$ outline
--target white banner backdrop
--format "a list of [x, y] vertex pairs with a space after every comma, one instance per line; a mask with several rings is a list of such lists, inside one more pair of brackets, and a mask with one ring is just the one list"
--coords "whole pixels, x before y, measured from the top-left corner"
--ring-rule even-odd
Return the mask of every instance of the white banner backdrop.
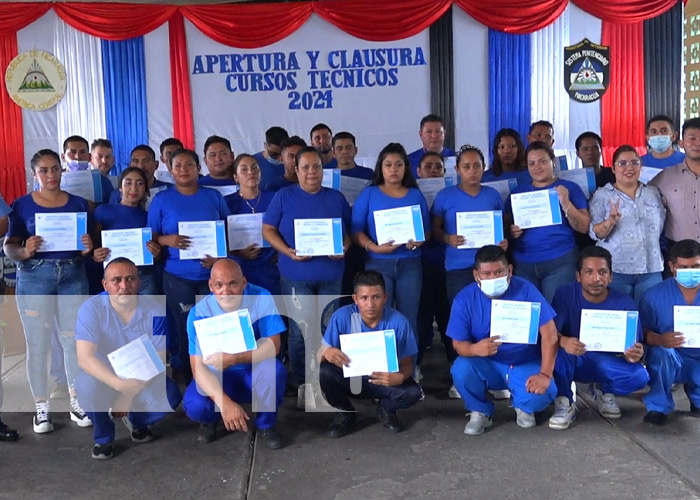
[[308, 142], [311, 127], [320, 122], [327, 124], [334, 133], [345, 130], [356, 135], [360, 156], [375, 156], [388, 142], [401, 142], [409, 152], [420, 147], [418, 132], [420, 119], [430, 112], [429, 30], [400, 41], [376, 43], [356, 39], [314, 15], [300, 29], [285, 39], [262, 49], [247, 50], [228, 47], [210, 40], [186, 20], [186, 27], [196, 146], [200, 154], [206, 137], [215, 134], [229, 138], [236, 154], [243, 152], [254, 153], [263, 149], [264, 131], [272, 125], [282, 126], [292, 135], [299, 135]]

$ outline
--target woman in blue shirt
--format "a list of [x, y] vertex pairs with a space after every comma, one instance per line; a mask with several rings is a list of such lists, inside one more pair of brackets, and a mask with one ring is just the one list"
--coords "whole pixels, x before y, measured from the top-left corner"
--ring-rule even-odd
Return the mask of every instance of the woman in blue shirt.
[[[394, 300], [397, 310], [406, 316], [417, 340], [417, 316], [422, 282], [421, 247], [430, 237], [430, 227], [429, 212], [426, 200], [418, 188], [411, 171], [408, 157], [402, 145], [397, 143], [390, 143], [380, 152], [371, 184], [362, 191], [354, 204], [352, 218], [352, 231], [354, 241], [369, 253], [365, 269], [379, 271], [384, 278], [388, 299], [387, 304], [393, 307]], [[417, 206], [421, 215], [424, 238], [409, 239], [406, 243], [394, 244], [393, 240], [378, 242], [375, 221], [375, 211]]]
[[157, 194], [151, 203], [148, 213], [148, 223], [153, 233], [153, 240], [165, 249], [165, 268], [163, 278], [163, 290], [166, 296], [167, 308], [174, 330], [169, 340], [173, 378], [178, 382], [189, 382], [192, 377], [188, 353], [188, 340], [186, 326], [187, 316], [198, 295], [207, 295], [209, 291], [208, 284], [209, 270], [216, 259], [208, 255], [201, 259], [180, 259], [180, 251], [189, 249], [192, 240], [186, 235], [179, 234], [178, 223], [189, 221], [225, 221], [230, 212], [221, 194], [217, 190], [201, 187], [198, 181], [200, 169], [199, 158], [194, 151], [182, 149], [172, 153], [169, 169], [175, 182], [174, 188], [168, 189]]
[[52, 150], [44, 149], [36, 153], [31, 160], [31, 169], [39, 186], [38, 190], [19, 198], [13, 202], [7, 238], [3, 247], [7, 256], [17, 262], [17, 282], [16, 291], [18, 308], [25, 333], [27, 353], [26, 363], [29, 383], [36, 407], [36, 414], [33, 419], [33, 430], [37, 433], [47, 433], [53, 431], [47, 386], [47, 357], [51, 344], [51, 329], [56, 318], [59, 327], [61, 344], [63, 348], [65, 369], [70, 393], [70, 418], [80, 427], [93, 425], [78, 403], [73, 385], [78, 369], [74, 332], [77, 311], [88, 288], [83, 257], [92, 251], [92, 240], [88, 234], [80, 235], [81, 250], [50, 251], [44, 247], [44, 239], [36, 233], [36, 214], [67, 213], [88, 214], [88, 205], [85, 199], [72, 195], [60, 189], [61, 165], [59, 155]]
[[493, 161], [489, 169], [483, 173], [483, 182], [489, 182], [513, 178], [517, 179], [519, 183], [529, 181], [528, 171], [525, 156], [525, 149], [521, 138], [518, 132], [510, 128], [505, 128], [498, 131], [493, 142]]
[[575, 183], [557, 178], [554, 174], [555, 155], [551, 148], [543, 142], [537, 141], [527, 146], [526, 155], [531, 182], [519, 185], [514, 189], [506, 204], [506, 212], [512, 218], [512, 196], [518, 193], [555, 189], [559, 203], [558, 209], [561, 213], [562, 223], [541, 227], [522, 229], [513, 223], [510, 227], [510, 232], [513, 239], [515, 274], [528, 280], [538, 288], [550, 303], [557, 288], [575, 280], [577, 250], [573, 231], [588, 232], [590, 220], [587, 201], [580, 187]]
[[[148, 196], [147, 179], [146, 173], [141, 168], [129, 167], [120, 174], [118, 188], [120, 202], [100, 205], [95, 209], [95, 240], [101, 243], [101, 230], [131, 229], [148, 227], [147, 219], [149, 215], [144, 208]], [[140, 282], [139, 295], [159, 295], [161, 287], [157, 281], [154, 266], [139, 266]], [[104, 262], [110, 254], [109, 248], [101, 247], [95, 249], [93, 258], [97, 262]], [[146, 245], [155, 260], [160, 256], [161, 247], [154, 241], [148, 241]]]

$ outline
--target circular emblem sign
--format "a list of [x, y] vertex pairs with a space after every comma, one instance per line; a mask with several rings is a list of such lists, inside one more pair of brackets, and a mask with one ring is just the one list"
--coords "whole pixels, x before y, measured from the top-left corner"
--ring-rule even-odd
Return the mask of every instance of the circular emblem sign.
[[66, 92], [66, 74], [64, 66], [50, 53], [40, 50], [32, 50], [21, 53], [12, 60], [5, 73], [5, 80], [8, 93], [15, 103], [23, 108], [33, 110], [46, 110], [57, 104]]

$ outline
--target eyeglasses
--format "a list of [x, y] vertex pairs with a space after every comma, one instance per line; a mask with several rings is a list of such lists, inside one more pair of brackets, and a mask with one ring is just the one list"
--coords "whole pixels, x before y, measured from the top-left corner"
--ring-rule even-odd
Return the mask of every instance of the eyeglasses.
[[624, 167], [622, 168], [629, 166], [635, 167], [639, 167], [641, 165], [641, 161], [639, 159], [635, 159], [633, 160], [628, 160], [630, 161], [623, 160], [616, 162], [616, 166]]

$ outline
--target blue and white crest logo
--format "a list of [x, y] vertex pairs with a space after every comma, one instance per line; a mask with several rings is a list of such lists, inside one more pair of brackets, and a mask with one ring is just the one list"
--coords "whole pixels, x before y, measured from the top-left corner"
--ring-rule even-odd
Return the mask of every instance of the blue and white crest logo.
[[584, 38], [580, 43], [564, 48], [564, 85], [571, 98], [577, 101], [585, 103], [596, 101], [602, 97], [609, 85], [609, 47], [597, 45]]

